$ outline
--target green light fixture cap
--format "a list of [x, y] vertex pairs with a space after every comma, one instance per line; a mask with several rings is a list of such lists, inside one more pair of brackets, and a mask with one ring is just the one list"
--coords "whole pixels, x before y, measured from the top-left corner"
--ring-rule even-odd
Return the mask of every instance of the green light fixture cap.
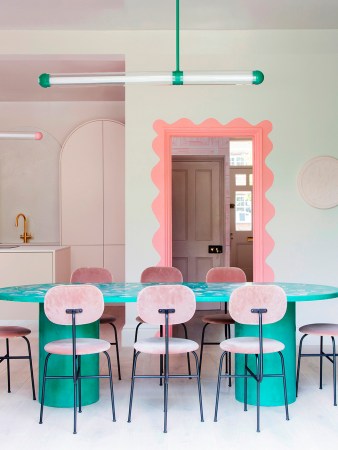
[[46, 88], [50, 87], [50, 74], [44, 73], [39, 76], [39, 85], [44, 88]]
[[172, 72], [173, 78], [172, 84], [175, 85], [183, 85], [183, 71], [179, 70], [176, 70]]
[[253, 81], [252, 84], [258, 85], [262, 83], [263, 83], [264, 79], [264, 75], [261, 71], [257, 70], [256, 70], [252, 72], [253, 77]]

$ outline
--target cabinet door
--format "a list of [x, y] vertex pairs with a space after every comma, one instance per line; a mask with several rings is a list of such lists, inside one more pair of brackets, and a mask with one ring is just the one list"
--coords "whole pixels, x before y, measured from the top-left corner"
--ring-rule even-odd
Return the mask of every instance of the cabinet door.
[[104, 245], [124, 244], [125, 218], [125, 150], [124, 127], [121, 123], [109, 121], [103, 121], [103, 150], [104, 170], [103, 174], [104, 190]]
[[60, 171], [61, 183], [61, 241], [63, 245], [103, 245], [103, 165], [102, 136], [103, 130], [102, 121], [92, 121], [78, 128], [72, 133], [63, 146], [61, 156], [61, 167]]
[[76, 245], [71, 247], [71, 273], [75, 270], [80, 267], [104, 267], [103, 252], [103, 245], [95, 246], [80, 246]]

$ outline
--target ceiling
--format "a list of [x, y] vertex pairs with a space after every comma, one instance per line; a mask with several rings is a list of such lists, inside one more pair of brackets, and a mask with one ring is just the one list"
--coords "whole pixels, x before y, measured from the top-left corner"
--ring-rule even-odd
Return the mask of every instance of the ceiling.
[[[175, 30], [175, 0], [0, 0], [0, 30], [171, 30]], [[338, 29], [338, 0], [180, 0], [180, 28], [190, 30], [303, 29]], [[99, 101], [124, 101], [124, 88], [115, 86], [75, 87], [64, 87], [60, 89], [43, 89], [38, 86], [37, 79], [40, 73], [60, 73], [111, 72], [124, 70], [124, 55], [115, 55], [111, 57], [81, 56], [56, 57], [46, 56], [16, 56], [0, 58], [1, 76], [0, 101], [71, 101], [84, 100]]]
[[[175, 0], [1, 0], [0, 30], [15, 30], [19, 29], [40, 30], [140, 30], [175, 29]], [[338, 0], [181, 0], [180, 4], [181, 20], [181, 29], [197, 30], [234, 29], [334, 29], [338, 27]]]

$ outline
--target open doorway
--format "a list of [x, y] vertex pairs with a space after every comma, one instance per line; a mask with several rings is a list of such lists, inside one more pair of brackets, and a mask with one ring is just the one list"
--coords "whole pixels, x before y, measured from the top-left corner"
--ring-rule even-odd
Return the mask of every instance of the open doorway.
[[155, 215], [159, 223], [159, 227], [153, 238], [153, 244], [160, 257], [159, 265], [172, 265], [172, 166], [171, 139], [176, 136], [219, 137], [227, 137], [231, 139], [247, 139], [252, 141], [253, 155], [253, 177], [255, 181], [253, 192], [253, 203], [255, 207], [253, 213], [253, 281], [273, 281], [274, 275], [266, 260], [273, 248], [274, 242], [266, 230], [266, 225], [274, 215], [274, 208], [266, 197], [266, 192], [273, 183], [273, 174], [265, 164], [265, 160], [272, 148], [272, 144], [268, 136], [272, 128], [270, 121], [264, 121], [256, 125], [252, 125], [243, 119], [236, 119], [225, 125], [220, 124], [216, 119], [209, 119], [198, 125], [187, 119], [181, 119], [172, 124], [167, 124], [163, 120], [159, 120], [154, 123], [154, 128], [157, 135], [152, 146], [159, 159], [152, 172], [152, 178], [159, 191], [158, 195], [154, 200], [152, 207]]

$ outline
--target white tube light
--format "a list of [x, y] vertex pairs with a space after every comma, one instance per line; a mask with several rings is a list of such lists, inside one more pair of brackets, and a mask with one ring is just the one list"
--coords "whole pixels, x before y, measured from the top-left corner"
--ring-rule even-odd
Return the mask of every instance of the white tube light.
[[43, 134], [40, 132], [0, 132], [0, 139], [11, 140], [40, 140], [43, 138]]
[[203, 72], [199, 73], [189, 72], [181, 72], [177, 75], [176, 73], [136, 73], [130, 74], [118, 73], [96, 74], [41, 74], [39, 78], [39, 85], [45, 88], [57, 85], [115, 85], [138, 84], [167, 85], [233, 85], [242, 84], [246, 85], [261, 84], [265, 78], [261, 71], [256, 70], [254, 71], [226, 72]]

